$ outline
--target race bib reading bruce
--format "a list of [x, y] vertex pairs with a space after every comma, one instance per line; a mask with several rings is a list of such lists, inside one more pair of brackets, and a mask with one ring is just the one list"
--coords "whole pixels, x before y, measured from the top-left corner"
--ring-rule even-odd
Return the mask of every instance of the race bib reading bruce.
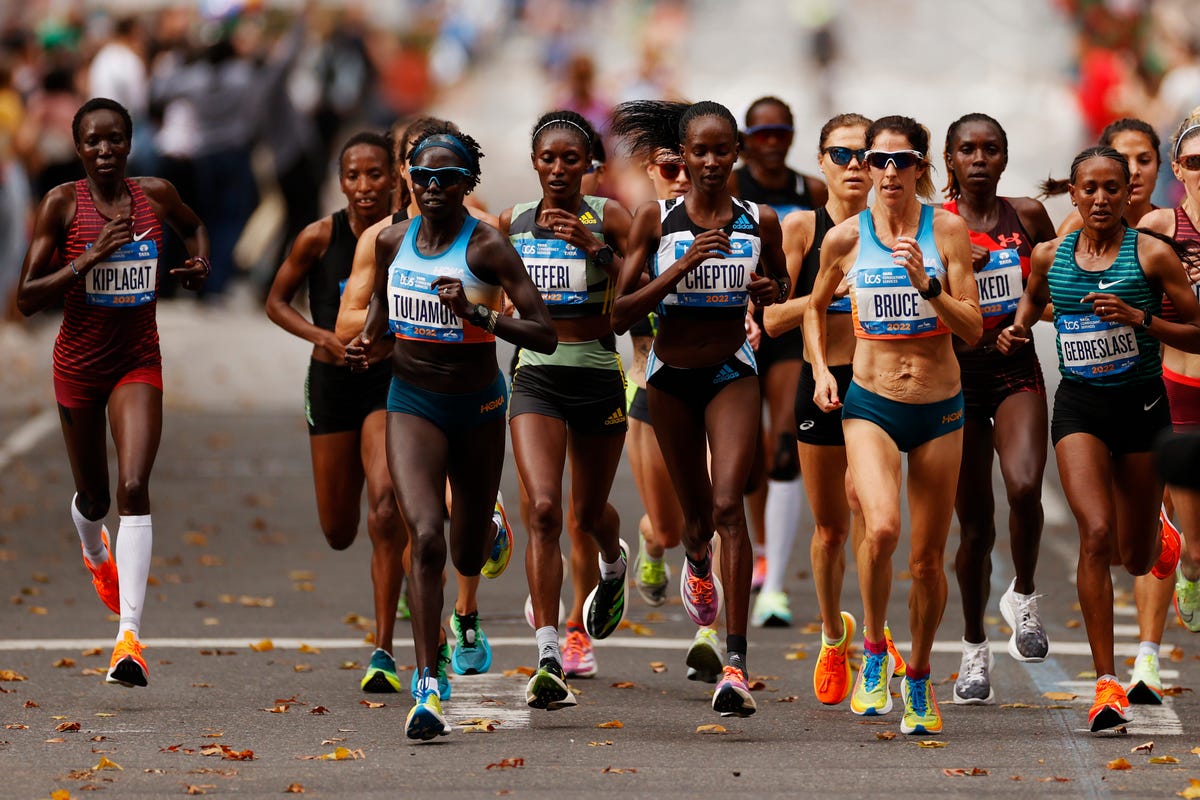
[[988, 264], [975, 274], [978, 290], [981, 314], [986, 318], [1004, 316], [1016, 310], [1023, 291], [1021, 263], [1018, 252], [1010, 248], [991, 252]]
[[389, 329], [395, 335], [401, 338], [435, 342], [462, 342], [464, 338], [463, 322], [447, 307], [440, 302], [437, 292], [431, 285], [433, 279], [429, 274], [410, 271], [394, 267], [389, 274]]
[[1062, 316], [1056, 323], [1063, 367], [1069, 372], [1084, 378], [1091, 378], [1122, 373], [1133, 367], [1138, 362], [1139, 350], [1134, 330], [1129, 326], [1101, 320], [1092, 314]]
[[157, 293], [155, 288], [158, 254], [156, 242], [149, 237], [124, 244], [102, 262], [94, 266], [85, 276], [85, 298], [88, 305], [107, 307], [135, 307], [153, 302]]
[[563, 240], [521, 239], [515, 245], [533, 282], [537, 287], [546, 305], [569, 305], [585, 303], [588, 299], [587, 284], [587, 261], [585, 252]]
[[897, 266], [883, 266], [871, 269], [861, 269], [855, 274], [854, 301], [860, 327], [867, 335], [888, 336], [908, 336], [937, 330], [938, 318], [930, 303], [922, 298], [912, 285], [905, 268]]
[[[674, 293], [666, 297], [664, 303], [690, 307], [728, 308], [745, 306], [748, 298], [747, 287], [753, 276], [757, 258], [753, 241], [746, 239], [732, 239], [729, 244], [729, 253], [703, 262], [678, 282]], [[693, 241], [678, 241], [675, 247], [675, 260], [683, 257]]]

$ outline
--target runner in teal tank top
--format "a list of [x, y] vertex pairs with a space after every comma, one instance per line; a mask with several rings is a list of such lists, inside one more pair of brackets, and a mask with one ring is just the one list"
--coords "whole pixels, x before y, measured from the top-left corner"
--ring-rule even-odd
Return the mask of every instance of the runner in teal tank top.
[[[1132, 719], [1127, 693], [1116, 678], [1113, 648], [1113, 595], [1110, 565], [1114, 539], [1124, 567], [1133, 575], [1151, 573], [1161, 578], [1173, 573], [1179, 557], [1178, 540], [1169, 540], [1157, 517], [1163, 487], [1152, 452], [1154, 438], [1171, 424], [1161, 376], [1159, 341], [1189, 352], [1200, 352], [1200, 306], [1187, 281], [1175, 241], [1127, 228], [1122, 218], [1129, 199], [1130, 172], [1125, 159], [1116, 150], [1101, 146], [1083, 151], [1071, 165], [1070, 195], [1083, 221], [1083, 229], [1038, 246], [1033, 253], [1031, 273], [1013, 324], [1003, 330], [996, 345], [1005, 354], [1030, 343], [1030, 330], [1049, 301], [1054, 301], [1061, 382], [1055, 397], [1051, 430], [1060, 476], [1081, 535], [1077, 587], [1098, 680], [1089, 719], [1092, 732], [1119, 726]], [[1177, 306], [1180, 322], [1169, 322], [1158, 316], [1163, 293]]]

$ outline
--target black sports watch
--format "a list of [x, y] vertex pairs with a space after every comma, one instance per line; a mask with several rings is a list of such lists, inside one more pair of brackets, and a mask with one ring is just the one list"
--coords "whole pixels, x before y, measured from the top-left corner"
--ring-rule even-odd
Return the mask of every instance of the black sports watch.
[[609, 245], [605, 244], [594, 253], [591, 256], [592, 261], [598, 266], [602, 268], [608, 267], [613, 263], [614, 255], [614, 249]]
[[941, 294], [943, 289], [940, 280], [936, 277], [931, 277], [929, 283], [927, 290], [923, 291], [918, 290], [918, 294], [925, 300], [930, 300], [935, 298]]
[[485, 305], [476, 303], [472, 307], [471, 312], [467, 319], [473, 324], [481, 328], [488, 318], [491, 310]]

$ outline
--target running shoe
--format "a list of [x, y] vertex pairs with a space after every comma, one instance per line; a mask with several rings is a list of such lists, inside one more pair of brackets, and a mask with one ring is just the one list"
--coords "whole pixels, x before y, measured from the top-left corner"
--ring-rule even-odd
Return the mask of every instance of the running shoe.
[[116, 562], [110, 548], [107, 528], [102, 526], [101, 533], [103, 545], [108, 557], [103, 563], [98, 566], [92, 564], [84, 553], [83, 560], [85, 565], [92, 576], [92, 582], [97, 594], [105, 606], [114, 613], [120, 614], [119, 591], [119, 582]]
[[106, 683], [117, 684], [127, 687], [144, 687], [148, 685], [148, 668], [142, 656], [143, 646], [135, 637], [132, 631], [127, 630], [115, 646], [110, 661], [110, 667], [106, 676]]
[[1007, 647], [1010, 656], [1019, 661], [1034, 663], [1045, 661], [1049, 648], [1047, 634], [1039, 615], [1037, 603], [1038, 595], [1018, 595], [1015, 591], [1015, 577], [999, 601], [999, 605], [1001, 613], [1012, 632]]
[[892, 670], [892, 677], [904, 677], [906, 674], [906, 662], [896, 647], [889, 627], [885, 621], [884, 628], [885, 639]]
[[853, 675], [849, 660], [849, 647], [854, 635], [856, 624], [855, 617], [844, 610], [841, 614], [844, 630], [843, 637], [837, 642], [829, 643], [823, 634], [821, 649], [815, 667], [813, 677], [814, 692], [820, 702], [827, 705], [838, 705], [847, 698], [853, 686]]
[[513, 543], [510, 529], [504, 507], [502, 495], [498, 492], [494, 509], [493, 520], [497, 528], [492, 550], [489, 558], [481, 569], [481, 573], [485, 578], [492, 579], [499, 577], [505, 570], [512, 555]]
[[1160, 510], [1160, 526], [1161, 548], [1160, 556], [1150, 573], [1160, 580], [1166, 579], [1175, 572], [1181, 557], [1182, 543], [1180, 531], [1173, 525], [1165, 511], [1163, 506]]
[[654, 562], [649, 559], [644, 538], [641, 538], [639, 548], [634, 567], [635, 586], [645, 602], [652, 607], [662, 606], [665, 602], [670, 579], [670, 570], [664, 559]]
[[[537, 629], [532, 602], [531, 596], [527, 595], [524, 607], [524, 612], [527, 623], [531, 629], [535, 630]], [[561, 627], [564, 621], [566, 614], [566, 609], [560, 598], [559, 603], [559, 611], [557, 627]]]
[[754, 714], [757, 709], [756, 704], [752, 696], [743, 671], [733, 666], [724, 666], [721, 677], [713, 694], [712, 708], [724, 716], [748, 717]]
[[591, 639], [583, 628], [572, 624], [568, 624], [566, 638], [563, 649], [563, 669], [566, 677], [589, 678], [596, 676], [597, 666]]
[[871, 653], [864, 648], [860, 667], [851, 697], [850, 706], [852, 713], [862, 716], [875, 716], [889, 713], [892, 709], [892, 699], [888, 685], [891, 675], [890, 657], [888, 653], [876, 654]]
[[577, 705], [577, 701], [567, 685], [562, 668], [558, 661], [552, 657], [541, 658], [537, 672], [529, 679], [526, 689], [527, 704], [533, 709], [557, 710]]
[[384, 650], [377, 647], [373, 653], [365, 674], [360, 683], [360, 687], [363, 692], [374, 693], [400, 693], [402, 685], [396, 673], [396, 666], [393, 656]]
[[751, 592], [759, 592], [765, 582], [767, 569], [767, 560], [765, 555], [755, 555], [752, 571]]
[[685, 557], [683, 570], [681, 577], [680, 591], [684, 606], [690, 619], [698, 626], [709, 626], [714, 624], [720, 611], [722, 591], [722, 586], [712, 567], [711, 550], [710, 545], [708, 557], [710, 567], [708, 576], [698, 577], [693, 573], [690, 560]]
[[592, 639], [605, 639], [617, 629], [623, 616], [625, 601], [626, 572], [628, 545], [624, 540], [619, 540], [620, 560], [623, 567], [620, 576], [607, 580], [601, 580], [589, 594], [585, 602], [584, 613], [585, 628]]
[[464, 618], [453, 612], [450, 619], [450, 626], [456, 638], [456, 644], [451, 657], [451, 665], [454, 672], [460, 675], [469, 675], [487, 673], [492, 662], [492, 651], [478, 618], [477, 613], [473, 615], [473, 621], [468, 627], [464, 627]]
[[964, 640], [962, 657], [957, 678], [954, 685], [953, 696], [955, 704], [991, 704], [994, 700], [994, 693], [990, 681], [990, 671], [995, 663], [988, 642], [980, 644], [969, 644]]
[[1095, 701], [1089, 712], [1088, 720], [1092, 732], [1113, 728], [1130, 722], [1133, 716], [1130, 707], [1130, 702], [1124, 690], [1116, 680], [1108, 678], [1096, 681]]
[[1180, 623], [1193, 633], [1200, 632], [1200, 581], [1190, 581], [1184, 575], [1181, 567], [1177, 571], [1174, 595], [1174, 606]]
[[942, 730], [942, 720], [939, 707], [935, 697], [932, 684], [929, 678], [913, 679], [906, 677], [902, 681], [902, 696], [905, 708], [900, 728], [903, 734], [939, 734]]
[[[424, 741], [428, 741], [440, 736], [448, 735], [450, 731], [448, 724], [442, 713], [438, 692], [429, 689], [420, 691], [416, 703], [409, 712], [406, 718], [405, 730], [407, 738]], [[424, 675], [428, 676], [429, 669], [425, 668]]]
[[1152, 653], [1143, 653], [1136, 657], [1132, 671], [1130, 683], [1126, 693], [1129, 704], [1161, 705], [1163, 700], [1163, 691], [1162, 682], [1159, 671], [1159, 661], [1158, 656]]
[[[450, 699], [452, 692], [452, 687], [449, 679], [448, 672], [451, 662], [451, 655], [449, 646], [447, 642], [442, 642], [439, 646], [437, 656], [437, 668], [438, 696], [441, 701], [446, 701]], [[415, 669], [411, 681], [410, 690], [414, 699], [419, 699], [419, 671]]]
[[788, 601], [788, 596], [784, 591], [768, 592], [760, 591], [755, 601], [751, 618], [751, 624], [756, 627], [790, 627], [792, 619]]
[[715, 629], [711, 627], [700, 627], [696, 634], [686, 656], [687, 679], [713, 684], [721, 677], [723, 669], [722, 649]]

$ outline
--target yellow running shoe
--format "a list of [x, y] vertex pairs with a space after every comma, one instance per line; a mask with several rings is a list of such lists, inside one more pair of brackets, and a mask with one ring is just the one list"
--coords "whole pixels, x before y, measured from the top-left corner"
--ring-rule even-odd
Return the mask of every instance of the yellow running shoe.
[[844, 630], [843, 636], [840, 641], [830, 644], [822, 633], [822, 644], [813, 675], [814, 692], [820, 702], [827, 705], [838, 705], [849, 696], [853, 686], [853, 676], [849, 661], [849, 647], [854, 635], [856, 624], [855, 617], [844, 610], [841, 614]]
[[[437, 690], [428, 689], [420, 689], [417, 702], [410, 710], [406, 718], [405, 729], [407, 738], [425, 741], [449, 734], [449, 726], [442, 712]], [[428, 668], [426, 668], [423, 675], [428, 676]]]
[[513, 545], [512, 535], [504, 508], [502, 495], [498, 492], [493, 515], [493, 521], [497, 527], [493, 547], [490, 555], [481, 570], [483, 577], [490, 579], [498, 578], [505, 570], [512, 555]]
[[135, 637], [132, 631], [127, 630], [115, 646], [110, 663], [110, 668], [106, 676], [106, 682], [132, 688], [136, 686], [143, 687], [148, 686], [148, 668], [142, 656], [143, 646]]
[[892, 699], [888, 685], [891, 676], [890, 665], [890, 657], [888, 653], [876, 654], [871, 653], [864, 648], [861, 664], [851, 697], [850, 705], [852, 713], [863, 716], [873, 716], [887, 714], [892, 710]]
[[929, 678], [913, 679], [906, 677], [902, 680], [902, 695], [905, 707], [901, 725], [901, 732], [905, 734], [937, 734], [942, 732], [942, 720], [939, 707], [935, 697], [933, 687]]

